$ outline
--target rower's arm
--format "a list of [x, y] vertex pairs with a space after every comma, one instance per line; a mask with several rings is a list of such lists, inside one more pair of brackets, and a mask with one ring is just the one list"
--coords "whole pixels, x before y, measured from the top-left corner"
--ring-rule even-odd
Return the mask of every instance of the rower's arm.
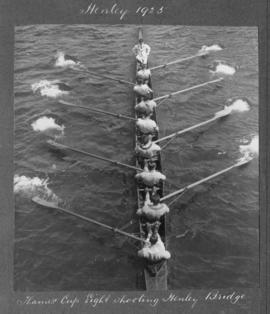
[[164, 213], [165, 215], [165, 213], [169, 213], [169, 211], [170, 211], [168, 206], [166, 205], [168, 204], [163, 203], [159, 203], [162, 205], [162, 209]]
[[151, 204], [149, 191], [147, 191], [145, 198], [145, 203], [144, 204], [146, 205]]
[[141, 152], [141, 149], [139, 145], [136, 145], [135, 149], [135, 153], [138, 154]]
[[155, 152], [160, 152], [161, 151], [161, 147], [158, 145], [154, 143], [154, 148]]
[[162, 173], [161, 177], [164, 182], [166, 180], [166, 176], [163, 174]]
[[146, 45], [146, 54], [149, 55], [151, 51], [151, 47], [148, 45]]
[[148, 161], [146, 160], [144, 160], [144, 172], [149, 172], [148, 165]]
[[138, 53], [138, 49], [136, 44], [132, 49], [132, 53], [133, 52], [136, 57]]

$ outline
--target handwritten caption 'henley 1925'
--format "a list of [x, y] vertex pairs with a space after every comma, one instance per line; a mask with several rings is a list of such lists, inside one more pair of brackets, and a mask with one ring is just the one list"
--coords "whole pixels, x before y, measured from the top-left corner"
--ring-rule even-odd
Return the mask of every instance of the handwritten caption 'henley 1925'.
[[[117, 3], [112, 4], [112, 6], [108, 7], [103, 7], [98, 5], [94, 2], [91, 2], [87, 7], [80, 9], [80, 14], [85, 15], [92, 15], [113, 16], [118, 16], [121, 21], [128, 15], [131, 11], [118, 5]], [[158, 7], [159, 8], [153, 7], [140, 6], [135, 9], [135, 13], [143, 17], [149, 15], [160, 15], [164, 13], [164, 6]]]

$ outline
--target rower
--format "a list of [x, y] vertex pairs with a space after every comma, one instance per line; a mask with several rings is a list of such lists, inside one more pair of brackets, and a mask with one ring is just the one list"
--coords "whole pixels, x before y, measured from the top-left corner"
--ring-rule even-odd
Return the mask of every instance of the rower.
[[148, 99], [150, 99], [151, 98], [153, 94], [153, 90], [148, 86], [148, 84], [143, 83], [143, 80], [139, 79], [133, 89], [137, 96], [140, 97], [144, 97]]
[[136, 113], [140, 114], [144, 114], [148, 116], [150, 116], [152, 115], [154, 110], [157, 106], [156, 102], [152, 99], [147, 99], [149, 100], [143, 100], [138, 103], [135, 107]]
[[147, 67], [144, 63], [144, 65], [142, 65], [140, 70], [138, 71], [136, 76], [137, 80], [141, 80], [146, 83], [148, 83], [150, 79], [151, 75], [151, 73], [150, 69], [147, 69]]
[[162, 151], [161, 150], [160, 146], [152, 142], [152, 135], [143, 135], [141, 139], [141, 143], [136, 146], [135, 151], [136, 154], [139, 160], [150, 159], [157, 157], [158, 152]]
[[159, 129], [155, 121], [150, 118], [150, 116], [143, 115], [143, 116], [136, 121], [136, 126], [140, 132], [140, 133], [147, 134], [153, 134], [157, 133]]
[[146, 227], [146, 232], [149, 238], [149, 240], [152, 235], [153, 234], [158, 234], [159, 228], [161, 224], [161, 222], [159, 221], [154, 221], [153, 223], [147, 222], [146, 223], [144, 226]]
[[169, 251], [166, 250], [164, 244], [161, 239], [160, 235], [157, 233], [153, 233], [152, 235], [150, 232], [147, 238], [147, 242], [142, 249], [138, 251], [138, 256], [141, 257], [145, 258], [152, 262], [158, 262], [162, 260], [163, 259], [168, 260], [166, 259], [170, 259], [171, 255]]
[[136, 57], [136, 60], [142, 64], [147, 64], [148, 57], [150, 53], [151, 49], [150, 46], [144, 43], [142, 38], [140, 38], [139, 41], [139, 43], [134, 46], [132, 50]]
[[151, 195], [151, 197], [150, 198], [149, 192], [147, 192], [145, 202], [143, 207], [137, 210], [137, 214], [143, 217], [144, 217], [150, 222], [159, 220], [164, 214], [169, 213], [169, 209], [167, 205], [163, 203], [160, 203], [160, 196], [156, 193]]
[[145, 162], [145, 164], [144, 171], [139, 173], [135, 175], [135, 177], [139, 184], [142, 183], [146, 186], [149, 187], [153, 187], [158, 185], [162, 182], [166, 180], [166, 176], [164, 175], [160, 172], [156, 170], [156, 164], [152, 162], [147, 166], [147, 162]]

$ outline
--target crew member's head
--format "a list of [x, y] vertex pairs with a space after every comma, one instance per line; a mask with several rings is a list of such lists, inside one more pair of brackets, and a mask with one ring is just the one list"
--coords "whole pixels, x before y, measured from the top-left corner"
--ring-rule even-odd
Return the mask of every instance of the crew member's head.
[[150, 142], [150, 141], [152, 138], [152, 136], [150, 135], [143, 135], [141, 140], [141, 144], [144, 145], [145, 145]]
[[146, 66], [148, 66], [144, 63], [141, 64], [141, 69], [146, 69]]
[[156, 163], [152, 162], [149, 162], [148, 167], [149, 170], [152, 171], [150, 170], [155, 170], [156, 168]]
[[158, 239], [158, 235], [156, 234], [152, 234], [150, 240], [151, 245], [153, 245], [157, 243]]
[[150, 200], [151, 198], [151, 202], [155, 205], [159, 204], [160, 202], [160, 196], [156, 193], [154, 194], [152, 194]]

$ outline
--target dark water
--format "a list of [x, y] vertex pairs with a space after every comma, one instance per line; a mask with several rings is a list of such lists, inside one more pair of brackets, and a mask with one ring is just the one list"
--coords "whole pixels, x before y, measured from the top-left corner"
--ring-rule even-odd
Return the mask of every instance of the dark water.
[[[130, 220], [136, 208], [136, 194], [133, 172], [98, 160], [88, 159], [89, 165], [80, 165], [70, 168], [70, 162], [62, 159], [62, 155], [51, 150], [46, 143], [47, 135], [33, 131], [31, 123], [41, 116], [54, 117], [57, 123], [65, 126], [64, 143], [91, 152], [128, 163], [133, 165], [134, 127], [132, 122], [62, 107], [56, 101], [33, 93], [30, 85], [44, 79], [52, 80], [59, 79], [72, 87], [72, 92], [65, 99], [106, 110], [131, 115], [133, 103], [132, 91], [128, 85], [120, 85], [113, 81], [96, 78], [66, 69], [54, 67], [53, 57], [57, 49], [77, 57], [93, 71], [133, 81], [134, 77], [134, 64], [131, 50], [137, 39], [137, 27], [128, 25], [115, 26], [85, 25], [68, 26], [58, 25], [16, 27], [15, 75], [15, 174], [50, 179], [49, 188], [75, 211], [113, 226], [122, 226]], [[156, 96], [162, 95], [209, 80], [213, 78], [208, 68], [215, 60], [222, 60], [231, 65], [239, 67], [235, 75], [227, 77], [220, 87], [209, 87], [179, 96], [161, 105], [158, 111], [158, 117], [161, 136], [210, 118], [231, 97], [247, 98], [251, 106], [250, 112], [234, 113], [224, 120], [178, 138], [171, 143], [163, 153], [163, 168], [169, 182], [166, 186], [166, 194], [219, 170], [231, 165], [240, 157], [239, 145], [258, 133], [258, 88], [257, 33], [255, 28], [146, 26], [144, 30], [145, 40], [152, 46], [151, 65], [156, 65], [196, 53], [202, 45], [221, 44], [227, 48], [204, 59], [199, 58], [153, 73], [153, 84]], [[169, 263], [168, 289], [223, 287], [254, 287], [258, 285], [258, 157], [246, 167], [235, 170], [207, 184], [201, 186], [187, 193], [170, 207], [171, 211], [167, 221], [168, 235], [168, 248], [173, 255]], [[31, 197], [19, 192], [15, 197], [16, 211], [14, 278], [16, 290], [135, 290], [137, 272], [139, 264], [134, 243], [89, 224], [51, 210], [39, 207], [31, 202]], [[191, 230], [184, 239], [174, 237], [186, 231]], [[137, 232], [136, 227], [128, 231]]]

